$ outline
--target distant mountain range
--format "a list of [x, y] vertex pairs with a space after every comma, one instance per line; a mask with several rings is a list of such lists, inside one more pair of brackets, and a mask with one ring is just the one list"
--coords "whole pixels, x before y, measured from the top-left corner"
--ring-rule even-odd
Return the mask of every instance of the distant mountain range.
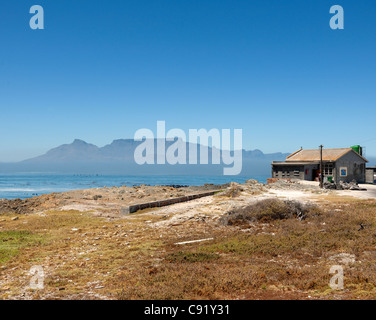
[[[136, 148], [141, 142], [134, 141], [133, 139], [124, 139], [114, 140], [111, 144], [101, 147], [86, 142], [82, 140], [76, 139], [70, 144], [65, 144], [52, 149], [43, 155], [16, 163], [8, 164], [0, 164], [0, 172], [40, 172], [73, 173], [130, 174], [145, 174], [150, 175], [169, 174], [182, 175], [199, 174], [211, 175], [222, 174], [223, 165], [167, 165], [136, 165], [134, 158], [134, 152]], [[270, 175], [270, 161], [279, 161], [284, 160], [290, 153], [280, 153], [265, 154], [260, 150], [255, 150], [249, 151], [243, 150], [243, 169], [242, 174], [247, 175]], [[209, 163], [210, 163], [213, 149], [208, 147]], [[186, 142], [187, 160], [189, 155], [189, 146]], [[196, 145], [198, 152], [198, 160], [200, 156], [200, 145]], [[169, 146], [175, 142], [166, 142], [166, 150]], [[158, 140], [154, 140], [155, 149]]]
[[[135, 163], [134, 156], [135, 148], [141, 144], [133, 139], [124, 139], [114, 140], [111, 144], [101, 147], [86, 142], [82, 140], [76, 139], [70, 144], [65, 144], [52, 149], [43, 155], [16, 163], [0, 163], [0, 173], [28, 173], [32, 172], [45, 173], [88, 174], [113, 174], [136, 175], [223, 175], [223, 168], [229, 166], [212, 164], [206, 165], [202, 164], [196, 165], [139, 165]], [[266, 154], [259, 150], [242, 150], [242, 176], [261, 177], [270, 176], [271, 172], [271, 161], [283, 161], [291, 153], [281, 153], [281, 152]], [[197, 155], [200, 160], [200, 145], [190, 145], [186, 142], [187, 158], [187, 164], [189, 155], [189, 146], [197, 147]], [[368, 166], [373, 166], [376, 161], [376, 158], [370, 157]], [[214, 149], [208, 148], [209, 163], [211, 163], [211, 156]], [[166, 142], [166, 150], [168, 147], [175, 142]], [[156, 150], [157, 140], [154, 140], [154, 150]], [[156, 155], [154, 157], [156, 161]]]
[[[70, 144], [65, 144], [50, 150], [45, 154], [40, 156], [22, 161], [22, 163], [55, 163], [94, 162], [102, 163], [105, 162], [115, 162], [122, 161], [134, 163], [134, 152], [136, 148], [142, 142], [137, 142], [132, 139], [123, 139], [115, 140], [110, 144], [103, 147], [99, 147], [93, 144], [88, 143], [82, 140], [76, 139]], [[247, 151], [243, 150], [243, 155], [244, 159], [271, 160], [283, 160], [291, 153], [280, 153], [264, 154], [261, 150]], [[166, 142], [166, 150], [169, 146], [175, 142]], [[208, 147], [209, 155], [210, 156], [213, 148]], [[198, 145], [198, 155], [200, 152], [200, 145]], [[189, 148], [186, 142], [187, 155]], [[156, 151], [156, 140], [154, 140], [155, 148]]]
[[93, 144], [88, 143], [82, 140], [76, 139], [70, 144], [65, 144], [50, 150], [45, 154], [34, 158], [22, 161], [22, 163], [64, 163], [87, 162], [101, 162], [128, 161], [133, 161], [133, 155], [135, 149], [140, 143], [130, 139], [114, 140], [112, 143], [101, 148]]

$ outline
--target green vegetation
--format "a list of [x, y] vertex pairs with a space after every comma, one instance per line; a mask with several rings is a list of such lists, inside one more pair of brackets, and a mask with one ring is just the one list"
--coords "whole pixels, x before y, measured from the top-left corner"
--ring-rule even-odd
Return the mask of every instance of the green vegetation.
[[21, 249], [28, 247], [41, 245], [44, 242], [43, 237], [37, 234], [34, 234], [28, 231], [4, 231], [0, 233], [0, 263], [2, 264], [6, 262], [19, 254]]

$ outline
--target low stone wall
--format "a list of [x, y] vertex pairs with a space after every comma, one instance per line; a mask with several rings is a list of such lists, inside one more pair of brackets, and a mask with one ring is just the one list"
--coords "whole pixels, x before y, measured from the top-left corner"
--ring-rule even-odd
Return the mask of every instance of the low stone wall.
[[267, 178], [267, 184], [272, 184], [278, 182], [279, 180], [291, 182], [292, 180], [289, 178]]
[[179, 203], [185, 202], [204, 197], [211, 196], [218, 192], [220, 190], [216, 190], [214, 191], [206, 192], [197, 194], [184, 196], [182, 197], [163, 200], [139, 204], [125, 207], [122, 208], [120, 212], [121, 215], [128, 215], [144, 209], [162, 207], [174, 204]]

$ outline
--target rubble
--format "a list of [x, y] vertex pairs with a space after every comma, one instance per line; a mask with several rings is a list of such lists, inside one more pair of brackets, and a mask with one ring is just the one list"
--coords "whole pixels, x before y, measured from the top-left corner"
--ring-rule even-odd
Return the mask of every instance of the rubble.
[[323, 187], [325, 189], [335, 190], [337, 189], [337, 185], [335, 183], [329, 182], [324, 182]]
[[352, 181], [348, 183], [347, 182], [341, 181], [339, 183], [329, 182], [325, 182], [323, 185], [324, 189], [346, 190], [350, 190], [367, 191], [367, 189], [361, 188], [354, 179], [353, 181]]
[[342, 181], [341, 180], [339, 184], [341, 188], [341, 190], [364, 190], [364, 191], [368, 190], [360, 187], [359, 186], [355, 180], [351, 181], [353, 182], [347, 183]]

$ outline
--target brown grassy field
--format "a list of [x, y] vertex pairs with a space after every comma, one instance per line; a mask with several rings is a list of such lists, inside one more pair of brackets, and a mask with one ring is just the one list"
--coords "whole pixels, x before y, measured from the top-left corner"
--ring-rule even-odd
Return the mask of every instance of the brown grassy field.
[[[155, 227], [153, 223], [170, 218], [168, 216], [140, 213], [121, 219], [93, 217], [91, 213], [51, 211], [41, 214], [24, 215], [4, 214], [0, 216], [0, 298], [5, 299], [372, 299], [376, 298], [376, 200], [347, 199], [325, 196], [318, 211], [301, 221], [292, 215], [276, 219], [264, 219], [229, 225], [223, 224], [214, 213], [212, 219], [194, 219], [165, 228]], [[28, 271], [35, 265], [41, 265], [45, 273], [44, 290], [35, 290], [28, 288], [31, 276]], [[344, 269], [344, 290], [333, 290], [328, 286], [332, 276], [329, 272], [331, 265], [342, 265]], [[214, 238], [210, 241], [180, 245], [174, 244], [181, 241]]]

